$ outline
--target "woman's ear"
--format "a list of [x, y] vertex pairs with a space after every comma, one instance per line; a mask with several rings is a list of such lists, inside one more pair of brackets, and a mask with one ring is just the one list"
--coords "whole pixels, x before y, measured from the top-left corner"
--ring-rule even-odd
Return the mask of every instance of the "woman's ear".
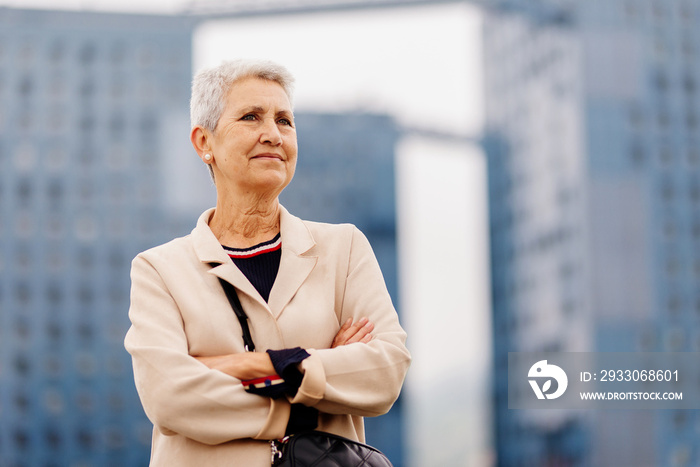
[[[191, 129], [190, 139], [193, 146], [195, 150], [203, 162], [207, 163], [211, 162], [211, 147], [209, 143], [210, 132], [204, 128], [200, 126], [196, 126]], [[209, 155], [209, 160], [205, 159], [205, 155]]]

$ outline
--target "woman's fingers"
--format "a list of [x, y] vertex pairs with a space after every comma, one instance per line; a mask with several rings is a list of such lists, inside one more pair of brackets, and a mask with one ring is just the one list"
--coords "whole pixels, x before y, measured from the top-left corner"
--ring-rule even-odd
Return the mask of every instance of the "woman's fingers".
[[352, 323], [352, 318], [345, 321], [336, 335], [332, 343], [331, 348], [334, 348], [344, 344], [345, 333], [348, 331]]
[[337, 333], [336, 337], [344, 335], [350, 328], [352, 324], [352, 318], [348, 318]]
[[[374, 325], [365, 318], [362, 318], [357, 324], [356, 330], [352, 336], [347, 340], [346, 344], [348, 344], [361, 341], [367, 337], [373, 329]], [[351, 330], [354, 328], [351, 326]]]
[[375, 326], [366, 318], [362, 318], [355, 323], [352, 323], [352, 319], [348, 319], [339, 330], [334, 339], [331, 348], [358, 342], [368, 343], [371, 339], [371, 332]]

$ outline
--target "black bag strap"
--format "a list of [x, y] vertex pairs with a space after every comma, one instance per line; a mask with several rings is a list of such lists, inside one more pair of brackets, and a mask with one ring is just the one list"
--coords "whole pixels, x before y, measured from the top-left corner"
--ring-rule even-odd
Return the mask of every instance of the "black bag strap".
[[241, 303], [237, 295], [235, 288], [230, 283], [223, 279], [219, 278], [219, 280], [223, 288], [231, 306], [238, 319], [242, 329], [243, 339], [246, 352], [252, 352], [256, 349], [252, 338], [248, 324], [248, 318], [242, 307]]

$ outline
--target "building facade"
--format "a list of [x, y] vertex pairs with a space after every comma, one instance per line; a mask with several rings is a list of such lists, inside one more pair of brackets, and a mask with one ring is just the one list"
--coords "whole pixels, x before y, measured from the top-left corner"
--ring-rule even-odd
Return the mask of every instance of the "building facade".
[[149, 457], [151, 427], [142, 410], [134, 388], [130, 359], [123, 348], [123, 337], [128, 327], [129, 279], [130, 260], [135, 254], [172, 236], [164, 181], [163, 165], [172, 162], [171, 144], [165, 137], [185, 121], [183, 142], [187, 142], [187, 107], [191, 74], [191, 23], [185, 18], [28, 10], [0, 8], [0, 209], [0, 462], [1, 466], [111, 466], [146, 465]]
[[485, 145], [489, 164], [496, 391], [496, 437], [500, 465], [547, 465], [696, 465], [700, 459], [695, 411], [641, 411], [573, 413], [523, 413], [507, 410], [507, 353], [519, 351], [589, 351], [608, 352], [663, 351], [667, 352], [696, 351], [700, 348], [700, 289], [697, 285], [700, 261], [700, 161], [698, 81], [700, 2], [628, 0], [574, 2], [533, 0], [529, 2], [501, 2], [486, 10], [484, 31], [487, 83], [487, 135]]
[[527, 11], [494, 9], [485, 13], [484, 44], [487, 115], [485, 142], [489, 182], [489, 208], [491, 249], [495, 403], [494, 438], [498, 454], [498, 465], [509, 466], [574, 465], [586, 456], [585, 422], [579, 415], [556, 411], [529, 412], [508, 410], [508, 352], [585, 351], [590, 338], [587, 332], [589, 309], [586, 275], [584, 200], [585, 181], [582, 176], [585, 159], [581, 130], [580, 70], [579, 63], [580, 48], [568, 17], [537, 10]]

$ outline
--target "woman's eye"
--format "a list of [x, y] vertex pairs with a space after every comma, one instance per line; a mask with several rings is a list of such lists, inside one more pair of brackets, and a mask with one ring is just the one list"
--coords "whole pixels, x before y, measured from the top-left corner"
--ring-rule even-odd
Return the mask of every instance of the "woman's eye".
[[241, 120], [254, 120], [256, 118], [254, 114], [248, 114], [244, 116], [243, 116]]
[[283, 118], [278, 120], [278, 123], [289, 126], [293, 125], [292, 124], [290, 120], [285, 118]]

